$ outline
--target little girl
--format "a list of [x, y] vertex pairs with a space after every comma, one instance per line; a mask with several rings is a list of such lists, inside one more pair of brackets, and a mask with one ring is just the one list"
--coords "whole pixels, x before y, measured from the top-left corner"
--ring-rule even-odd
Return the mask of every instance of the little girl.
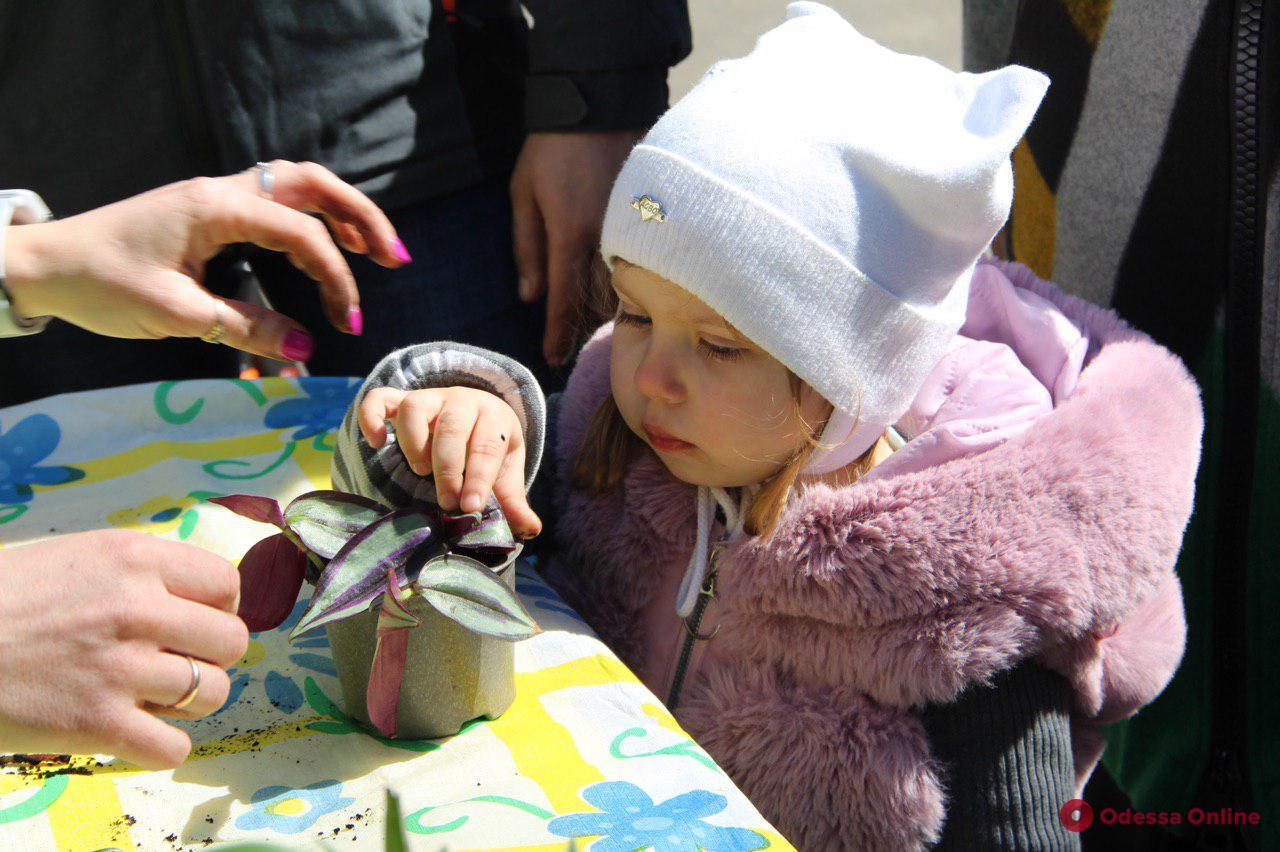
[[1052, 849], [1078, 846], [1058, 811], [1080, 792], [1103, 747], [1096, 726], [1133, 712], [1161, 691], [1181, 656], [1184, 628], [1173, 564], [1190, 507], [1202, 423], [1196, 387], [1178, 360], [1111, 314], [1063, 294], [1022, 267], [979, 259], [1007, 216], [1013, 188], [1009, 159], [1049, 82], [1025, 67], [969, 76], [884, 49], [817, 3], [796, 3], [746, 58], [718, 64], [631, 152], [608, 202], [602, 244], [619, 310], [583, 349], [565, 392], [546, 405], [528, 371], [499, 355], [456, 344], [431, 344], [394, 352], [372, 373], [345, 424], [334, 459], [334, 485], [396, 504], [437, 493], [444, 507], [475, 511], [494, 493], [519, 534], [534, 535], [541, 526], [524, 493], [547, 455], [532, 501], [555, 528], [546, 569], [562, 591], [778, 828], [802, 849]]

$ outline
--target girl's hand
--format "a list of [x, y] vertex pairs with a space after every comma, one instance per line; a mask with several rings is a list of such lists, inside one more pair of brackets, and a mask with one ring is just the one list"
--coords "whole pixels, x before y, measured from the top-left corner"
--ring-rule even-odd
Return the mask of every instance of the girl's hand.
[[518, 416], [504, 400], [486, 391], [463, 387], [442, 388], [408, 391], [385, 387], [368, 391], [359, 409], [359, 425], [367, 441], [375, 448], [381, 448], [387, 441], [386, 419], [393, 422], [397, 441], [412, 470], [421, 476], [434, 475], [439, 504], [445, 511], [481, 512], [491, 493], [496, 497], [517, 537], [530, 538], [541, 532], [541, 521], [528, 505], [523, 479], [526, 447]]
[[[227, 701], [230, 684], [225, 669], [241, 658], [248, 645], [248, 628], [235, 614], [240, 590], [238, 572], [228, 561], [200, 548], [135, 532], [116, 530], [80, 533], [0, 551], [0, 752], [107, 753], [149, 768], [170, 768], [182, 763], [192, 746], [187, 733], [155, 717], [160, 714], [189, 719], [215, 712]], [[194, 660], [201, 674], [195, 698], [181, 710], [170, 708], [186, 694], [193, 680], [188, 655]]]
[[[297, 323], [274, 311], [244, 302], [216, 297], [203, 286], [205, 264], [227, 245], [245, 242], [286, 253], [292, 263], [317, 283], [329, 320], [340, 330], [360, 335], [363, 325], [355, 279], [334, 241], [387, 267], [397, 267], [409, 259], [389, 220], [371, 200], [318, 164], [277, 161], [270, 164], [275, 183], [270, 197], [265, 196], [254, 173], [182, 181], [63, 220], [11, 227], [6, 231], [5, 278], [15, 312], [27, 317], [54, 316], [98, 334], [126, 338], [202, 337], [223, 323], [225, 344], [266, 357], [305, 361], [313, 350], [312, 338]], [[303, 211], [320, 213], [330, 228]]]

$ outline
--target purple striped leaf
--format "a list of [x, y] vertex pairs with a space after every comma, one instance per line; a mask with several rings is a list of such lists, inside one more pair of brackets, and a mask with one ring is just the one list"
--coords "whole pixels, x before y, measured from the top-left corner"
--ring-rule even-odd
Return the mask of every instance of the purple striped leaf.
[[371, 524], [390, 513], [391, 509], [377, 502], [358, 495], [335, 491], [323, 490], [310, 492], [297, 498], [285, 508], [283, 515], [285, 521], [307, 548], [323, 559], [332, 559], [351, 538]]
[[261, 540], [248, 550], [239, 565], [241, 595], [237, 613], [252, 633], [274, 629], [284, 622], [296, 603], [307, 565], [307, 557], [281, 532]]
[[413, 556], [436, 538], [431, 515], [423, 507], [396, 510], [369, 525], [352, 537], [331, 560], [321, 575], [308, 610], [291, 632], [291, 640], [319, 626], [357, 614], [365, 610], [383, 589], [385, 578], [391, 567], [411, 563]]
[[458, 555], [446, 554], [428, 561], [419, 573], [416, 585], [427, 602], [444, 615], [471, 631], [509, 641], [517, 641], [538, 634], [541, 630], [515, 594], [483, 563]]
[[476, 559], [491, 567], [496, 567], [504, 563], [517, 546], [513, 535], [497, 502], [492, 499], [483, 511], [459, 515], [443, 515], [440, 522], [443, 535], [451, 542], [451, 548], [457, 552]]
[[225, 507], [237, 514], [256, 521], [273, 525], [283, 530], [286, 526], [286, 521], [277, 501], [271, 498], [245, 494], [238, 494], [222, 497], [210, 497], [208, 501]]

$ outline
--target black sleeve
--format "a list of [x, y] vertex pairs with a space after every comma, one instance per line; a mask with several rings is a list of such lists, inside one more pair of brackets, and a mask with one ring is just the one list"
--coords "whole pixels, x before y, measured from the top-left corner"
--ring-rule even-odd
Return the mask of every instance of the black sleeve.
[[526, 126], [529, 131], [643, 130], [650, 126], [668, 106], [667, 70], [691, 52], [691, 33], [686, 0], [524, 0], [533, 20], [529, 41], [529, 74], [526, 84]]
[[528, 491], [529, 504], [543, 524], [543, 529], [539, 536], [526, 544], [526, 552], [543, 556], [548, 556], [555, 540], [557, 516], [555, 497], [555, 479], [558, 474], [557, 466], [556, 438], [558, 430], [558, 411], [561, 393], [553, 393], [546, 397], [546, 415], [542, 459], [538, 472]]
[[1074, 773], [1069, 722], [1071, 688], [1064, 678], [1033, 662], [1026, 662], [995, 677], [990, 685], [969, 688], [952, 704], [927, 706], [921, 715], [936, 759], [943, 765], [943, 776], [948, 795], [947, 816], [938, 850], [1080, 850], [1079, 834], [1066, 831], [1059, 818], [1060, 807], [1073, 797]]

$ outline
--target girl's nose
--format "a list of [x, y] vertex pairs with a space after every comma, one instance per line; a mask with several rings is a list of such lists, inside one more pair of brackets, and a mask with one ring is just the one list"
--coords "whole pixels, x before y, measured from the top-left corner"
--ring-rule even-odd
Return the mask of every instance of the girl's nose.
[[677, 373], [674, 354], [659, 347], [651, 344], [635, 371], [634, 380], [640, 393], [650, 399], [671, 404], [677, 404], [685, 400], [685, 388]]

